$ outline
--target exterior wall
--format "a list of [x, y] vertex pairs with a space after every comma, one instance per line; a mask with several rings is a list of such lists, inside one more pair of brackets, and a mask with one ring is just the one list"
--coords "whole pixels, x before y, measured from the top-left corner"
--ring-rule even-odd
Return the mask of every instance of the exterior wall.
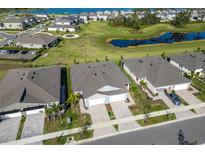
[[184, 72], [188, 74], [192, 73], [191, 72], [191, 70], [189, 70], [183, 66], [179, 66], [181, 65], [179, 64], [174, 61], [170, 59], [170, 63]]
[[7, 29], [25, 29], [25, 27], [23, 23], [4, 23], [4, 27]]
[[22, 113], [20, 112], [15, 112], [17, 113], [13, 113], [2, 115], [0, 115], [0, 120], [8, 119], [12, 118], [21, 117], [22, 115]]
[[15, 46], [18, 46], [26, 48], [43, 48], [43, 45], [41, 44], [26, 44], [18, 42], [14, 43], [17, 45]]
[[111, 103], [112, 102], [125, 101], [127, 99], [128, 95], [129, 94], [126, 93], [122, 94], [109, 96], [109, 102]]
[[124, 70], [131, 76], [134, 81], [136, 81], [136, 76], [130, 71], [128, 67], [124, 64], [123, 67]]
[[39, 109], [30, 110], [25, 112], [27, 116], [28, 115], [36, 114], [40, 113], [45, 112], [45, 109], [43, 108]]
[[58, 25], [71, 25], [71, 22], [64, 22], [56, 21], [55, 23]]
[[48, 27], [48, 31], [58, 31], [56, 30], [60, 31], [64, 31], [75, 32], [76, 30], [76, 28], [54, 28], [50, 27], [49, 29]]

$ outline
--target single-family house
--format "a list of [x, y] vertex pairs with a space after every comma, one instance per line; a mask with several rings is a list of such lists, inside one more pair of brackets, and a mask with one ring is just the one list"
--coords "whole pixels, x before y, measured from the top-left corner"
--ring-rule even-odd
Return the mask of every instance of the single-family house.
[[200, 76], [205, 76], [205, 53], [201, 52], [189, 52], [185, 53], [179, 54], [167, 56], [167, 61], [171, 64], [178, 68], [184, 72], [188, 74], [191, 74], [193, 72], [194, 74], [198, 74]]
[[59, 38], [56, 36], [50, 35], [48, 34], [38, 33], [33, 35], [29, 34], [25, 34], [17, 35], [19, 36], [15, 39], [14, 40], [14, 45], [17, 46], [27, 48], [46, 48], [46, 49], [50, 48], [54, 46], [59, 42]]
[[191, 82], [187, 78], [183, 77], [181, 71], [175, 67], [170, 64], [160, 57], [146, 57], [144, 58], [129, 59], [123, 60], [121, 62], [122, 66], [124, 69], [132, 78], [137, 84], [140, 84], [141, 82], [145, 82], [147, 86], [147, 87], [153, 94], [157, 94], [158, 92], [163, 91], [166, 89], [173, 90], [180, 90], [187, 89], [189, 86]]
[[50, 25], [52, 26], [48, 27], [48, 31], [62, 31], [75, 32], [78, 28], [78, 26], [74, 25], [58, 25], [54, 24], [56, 25]]
[[75, 24], [75, 21], [70, 19], [67, 17], [61, 17], [63, 18], [56, 19], [55, 24], [58, 25], [71, 25]]
[[24, 22], [23, 18], [13, 18], [15, 17], [7, 19], [3, 21], [2, 21], [4, 29], [26, 29], [27, 26], [25, 20]]
[[82, 13], [79, 15], [79, 19], [84, 21], [84, 23], [88, 23], [88, 13]]
[[90, 14], [89, 15], [89, 20], [96, 21], [98, 20], [98, 15], [93, 13], [92, 13]]
[[4, 79], [0, 83], [0, 118], [2, 119], [16, 117], [22, 115], [22, 112], [27, 114], [31, 114], [40, 112], [44, 112], [44, 108], [45, 106], [49, 107], [53, 104], [59, 104], [61, 100], [62, 91], [61, 90], [61, 67], [57, 66], [53, 66], [51, 67], [31, 68], [19, 69], [9, 70], [7, 74]]
[[117, 65], [112, 62], [98, 62], [98, 63], [76, 64], [72, 65], [71, 68], [71, 74], [72, 88], [73, 92], [81, 94], [83, 98], [85, 107], [88, 108], [95, 105], [102, 104], [107, 104], [113, 102], [115, 102], [126, 101], [128, 96], [128, 91], [130, 82], [117, 66]]

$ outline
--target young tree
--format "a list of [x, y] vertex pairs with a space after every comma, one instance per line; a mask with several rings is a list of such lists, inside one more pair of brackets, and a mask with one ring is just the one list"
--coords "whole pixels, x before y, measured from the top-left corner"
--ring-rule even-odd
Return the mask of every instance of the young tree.
[[164, 51], [161, 55], [162, 58], [165, 59], [166, 59], [165, 53]]

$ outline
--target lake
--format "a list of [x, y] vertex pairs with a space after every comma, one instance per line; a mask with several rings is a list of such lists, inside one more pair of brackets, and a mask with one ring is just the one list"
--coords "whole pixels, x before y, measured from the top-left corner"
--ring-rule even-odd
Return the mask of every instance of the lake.
[[102, 11], [124, 11], [133, 10], [130, 8], [49, 8], [45, 9], [35, 9], [23, 10], [19, 10], [15, 12], [18, 13], [24, 13], [41, 14], [79, 14], [85, 12], [89, 13], [93, 12]]
[[205, 31], [201, 32], [197, 32], [187, 33], [176, 33], [168, 32], [161, 35], [157, 37], [153, 38], [140, 40], [141, 39], [124, 40], [126, 39], [115, 39], [110, 42], [110, 44], [115, 45], [113, 46], [124, 48], [122, 47], [136, 46], [152, 44], [156, 44], [165, 43], [170, 44], [175, 42], [192, 41], [197, 40], [201, 40], [205, 39]]

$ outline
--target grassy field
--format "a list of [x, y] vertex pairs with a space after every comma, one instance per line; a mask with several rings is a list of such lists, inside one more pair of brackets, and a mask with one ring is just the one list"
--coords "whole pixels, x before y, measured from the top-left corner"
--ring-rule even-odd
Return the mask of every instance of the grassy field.
[[131, 38], [139, 39], [143, 39], [152, 37], [157, 36], [165, 32], [186, 32], [203, 31], [205, 28], [205, 23], [191, 24], [188, 25], [184, 28], [177, 28], [173, 27], [168, 24], [158, 24], [151, 26], [143, 28], [137, 32], [133, 32], [131, 29], [122, 27], [113, 27], [109, 26], [106, 22], [97, 22], [90, 22], [89, 24], [81, 26], [81, 30], [77, 33], [81, 36], [79, 38], [68, 40], [70, 39], [63, 39], [62, 43], [58, 47], [52, 48], [48, 50], [48, 56], [39, 58], [33, 62], [36, 65], [41, 65], [64, 64], [69, 65], [73, 63], [74, 59], [83, 63], [87, 61], [95, 61], [96, 57], [100, 60], [104, 60], [106, 55], [110, 60], [119, 60], [120, 56], [122, 55], [126, 58], [146, 56], [147, 54], [152, 55], [160, 55], [164, 50], [168, 54], [183, 52], [186, 50], [191, 51], [199, 47], [205, 49], [205, 40], [203, 41], [182, 42], [170, 44], [151, 45], [137, 46], [139, 47], [121, 48], [115, 47], [105, 41], [115, 38], [133, 39]]

